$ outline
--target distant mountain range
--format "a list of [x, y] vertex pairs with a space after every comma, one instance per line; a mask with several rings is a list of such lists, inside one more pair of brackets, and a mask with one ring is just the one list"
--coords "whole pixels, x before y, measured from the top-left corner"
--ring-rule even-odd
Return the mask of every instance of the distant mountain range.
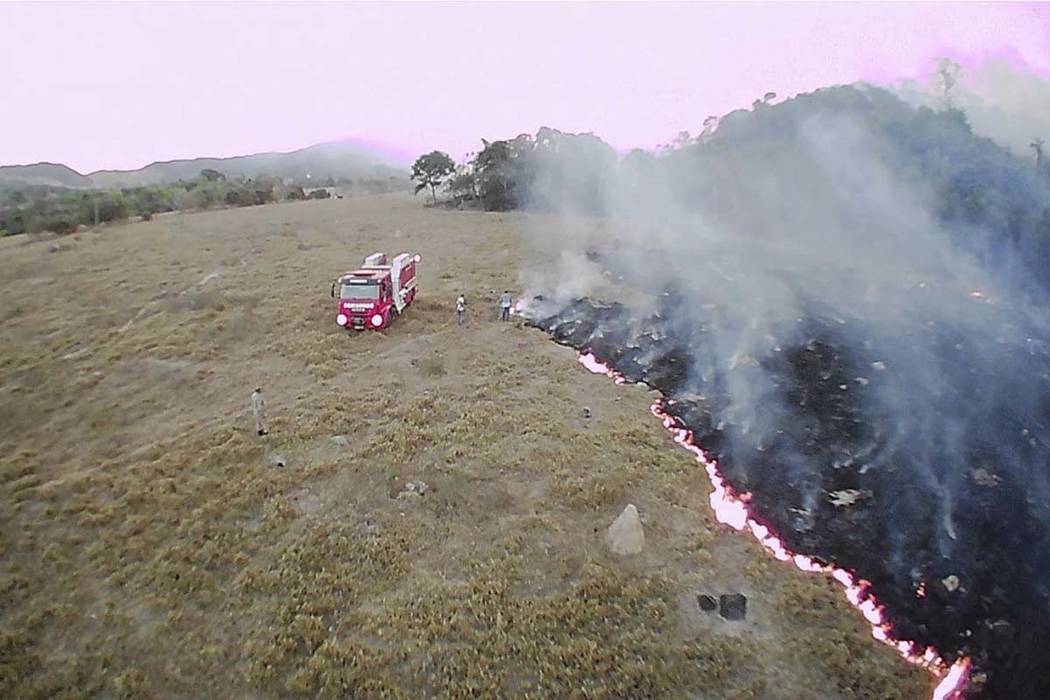
[[81, 174], [65, 165], [49, 163], [39, 163], [30, 165], [0, 166], [0, 188], [31, 186], [38, 186], [72, 188], [90, 188], [94, 186], [90, 177]]
[[46, 163], [0, 166], [0, 188], [13, 188], [34, 186], [83, 189], [128, 187], [163, 184], [192, 179], [205, 169], [217, 170], [229, 177], [249, 177], [270, 176], [284, 179], [325, 181], [329, 178], [342, 179], [407, 177], [407, 167], [352, 142], [343, 141], [319, 144], [287, 153], [265, 153], [224, 158], [202, 158], [156, 162], [136, 170], [101, 170], [84, 175], [63, 164]]

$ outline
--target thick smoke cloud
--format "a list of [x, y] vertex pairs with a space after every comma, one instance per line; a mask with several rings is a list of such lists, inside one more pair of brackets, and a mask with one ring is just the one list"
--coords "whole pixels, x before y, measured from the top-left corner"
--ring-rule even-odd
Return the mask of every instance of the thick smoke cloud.
[[[725, 429], [735, 477], [758, 490], [772, 485], [749, 482], [750, 467], [775, 450], [784, 481], [799, 486], [793, 510], [804, 514], [826, 500], [827, 471], [852, 470], [859, 480], [890, 473], [897, 493], [880, 495], [891, 564], [903, 590], [917, 583], [917, 564], [939, 567], [921, 576], [956, 573], [972, 588], [991, 584], [973, 579], [989, 544], [981, 529], [995, 518], [1044, 533], [1050, 501], [1048, 458], [1050, 447], [1050, 364], [1044, 291], [1030, 279], [1032, 240], [1050, 208], [1050, 184], [1027, 163], [973, 137], [952, 113], [917, 110], [876, 87], [830, 89], [780, 104], [728, 115], [705, 141], [662, 155], [631, 154], [610, 173], [594, 174], [592, 160], [557, 159], [534, 179], [526, 202], [563, 216], [545, 216], [532, 233], [538, 249], [554, 256], [555, 264], [522, 271], [526, 291], [545, 299], [533, 313], [544, 315], [581, 296], [626, 301], [639, 320], [658, 308], [675, 337], [692, 350], [684, 393], [724, 396], [714, 420]], [[786, 382], [798, 350], [820, 345], [834, 350], [835, 370], [813, 380], [856, 411], [839, 416], [816, 416], [799, 387]], [[974, 190], [983, 197], [980, 215], [959, 215], [971, 203], [964, 183], [971, 173], [1003, 172]], [[1024, 553], [1039, 573], [1050, 563], [1046, 539], [1025, 542]], [[1045, 602], [1047, 592], [1026, 581], [1020, 594]], [[990, 501], [975, 483], [1002, 484]], [[1022, 200], [996, 199], [998, 191], [1023, 192]], [[1008, 223], [1023, 215], [1035, 222], [1027, 229]], [[826, 424], [849, 423], [839, 434], [828, 434]], [[585, 202], [602, 202], [601, 208], [580, 207]]]
[[947, 103], [963, 111], [976, 134], [992, 139], [1020, 157], [1031, 158], [1034, 154], [1031, 143], [1038, 138], [1050, 141], [1050, 79], [1016, 69], [1004, 60], [992, 60], [968, 70], [946, 63], [943, 69], [955, 74], [952, 86], [946, 91], [944, 82], [936, 73], [921, 81], [906, 81], [896, 88], [896, 92], [909, 103], [920, 106], [939, 107]]
[[[724, 372], [734, 397], [726, 416], [749, 446], [760, 446], [782, 427], [788, 407], [776, 408], [777, 396], [762, 372], [730, 372], [750, 362], [763, 362], [786, 347], [812, 341], [799, 319], [818, 312], [849, 328], [855, 341], [879, 345], [878, 370], [887, 378], [866, 394], [899, 423], [897, 440], [953, 448], [948, 435], [966, 431], [965, 424], [946, 429], [953, 407], [934, 405], [946, 385], [970, 384], [976, 397], [993, 389], [973, 385], [974, 381], [998, 382], [1002, 371], [996, 345], [978, 348], [966, 358], [967, 377], [954, 376], [961, 362], [937, 347], [946, 333], [973, 339], [1007, 334], [1014, 343], [1022, 329], [1042, 329], [1042, 312], [1019, 303], [1010, 281], [987, 269], [938, 222], [936, 193], [921, 180], [900, 178], [906, 167], [895, 147], [856, 113], [880, 107], [858, 92], [861, 109], [815, 106], [802, 118], [769, 119], [762, 128], [724, 135], [725, 124], [710, 142], [664, 158], [625, 163], [615, 175], [588, 180], [593, 161], [560, 160], [558, 178], [541, 168], [531, 187], [531, 200], [567, 216], [546, 220], [536, 235], [539, 249], [559, 251], [554, 265], [524, 272], [523, 280], [536, 292], [562, 302], [586, 295], [602, 279], [584, 254], [589, 245], [605, 252], [604, 261], [634, 287], [657, 295], [669, 289], [684, 299], [681, 322], [684, 333], [695, 320], [689, 309], [714, 308], [715, 340], [711, 355], [695, 358], [698, 373]], [[932, 480], [947, 494], [959, 472], [919, 462], [916, 477]], [[609, 222], [603, 227], [583, 216], [577, 203], [595, 199], [592, 189], [598, 186]]]

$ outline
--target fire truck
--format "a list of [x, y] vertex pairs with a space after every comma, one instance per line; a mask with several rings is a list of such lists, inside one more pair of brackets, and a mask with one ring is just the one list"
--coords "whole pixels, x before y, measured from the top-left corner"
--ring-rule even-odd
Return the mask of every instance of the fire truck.
[[388, 262], [384, 253], [375, 253], [365, 258], [364, 263], [360, 268], [343, 274], [332, 284], [331, 295], [338, 302], [336, 324], [348, 330], [383, 329], [412, 302], [416, 294], [416, 266], [421, 260], [421, 256], [401, 253]]

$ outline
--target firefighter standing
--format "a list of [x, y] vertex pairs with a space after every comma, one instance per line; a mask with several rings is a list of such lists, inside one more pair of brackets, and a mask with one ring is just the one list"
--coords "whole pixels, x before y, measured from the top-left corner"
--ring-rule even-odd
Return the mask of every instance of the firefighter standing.
[[461, 293], [456, 300], [456, 307], [457, 321], [458, 325], [463, 325], [465, 316], [465, 298]]
[[499, 300], [500, 306], [500, 321], [508, 321], [510, 318], [510, 311], [512, 304], [512, 297], [508, 289], [501, 295]]
[[265, 415], [265, 402], [263, 398], [261, 388], [256, 388], [251, 395], [251, 405], [256, 424], [256, 428], [258, 435], [262, 436], [268, 434], [268, 427]]

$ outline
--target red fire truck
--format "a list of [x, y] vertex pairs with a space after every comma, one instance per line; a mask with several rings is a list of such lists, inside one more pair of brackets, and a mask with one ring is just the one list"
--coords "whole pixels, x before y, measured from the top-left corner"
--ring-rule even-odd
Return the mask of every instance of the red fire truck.
[[416, 266], [421, 260], [420, 255], [399, 254], [388, 263], [386, 256], [380, 252], [366, 257], [361, 268], [345, 273], [332, 284], [331, 296], [338, 299], [336, 324], [349, 330], [380, 329], [387, 327], [413, 300], [416, 294]]

